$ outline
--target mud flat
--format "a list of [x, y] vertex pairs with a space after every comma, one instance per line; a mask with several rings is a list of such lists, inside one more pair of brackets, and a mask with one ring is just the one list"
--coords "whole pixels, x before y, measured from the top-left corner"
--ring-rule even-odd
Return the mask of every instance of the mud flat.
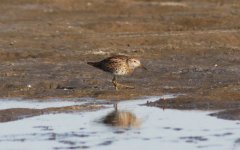
[[[130, 99], [145, 96], [153, 96], [168, 93], [183, 93], [187, 95], [163, 103], [165, 108], [188, 109], [239, 109], [240, 95], [240, 10], [240, 2], [236, 0], [229, 1], [221, 0], [208, 0], [194, 1], [190, 0], [178, 1], [170, 1], [121, 0], [111, 1], [39, 0], [35, 2], [28, 0], [11, 1], [2, 0], [0, 6], [0, 64], [0, 97], [5, 98], [41, 99], [46, 101], [50, 98], [65, 98], [88, 97], [99, 99], [117, 100]], [[120, 81], [135, 86], [134, 90], [124, 89], [115, 92], [110, 81], [112, 76], [89, 66], [85, 62], [98, 60], [116, 54], [122, 54], [140, 57], [149, 71], [137, 70], [132, 76], [120, 78]], [[149, 103], [152, 106], [163, 106], [162, 101]]]
[[54, 100], [50, 100], [44, 103], [39, 101], [27, 101], [21, 100], [23, 101], [15, 100], [8, 100], [4, 99], [6, 100], [0, 100], [0, 105], [1, 103], [0, 110], [0, 123], [5, 122], [13, 121], [42, 115], [51, 114], [66, 113], [70, 113], [88, 111], [93, 111], [104, 108], [103, 107], [103, 106], [99, 104], [98, 105], [94, 104], [88, 100], [88, 102], [80, 101], [75, 102], [73, 101], [68, 101], [61, 99], [61, 101]]

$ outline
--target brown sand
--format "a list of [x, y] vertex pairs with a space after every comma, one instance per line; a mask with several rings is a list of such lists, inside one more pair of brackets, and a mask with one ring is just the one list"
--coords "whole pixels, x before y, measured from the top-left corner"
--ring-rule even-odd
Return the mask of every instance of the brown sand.
[[[166, 108], [206, 109], [229, 108], [239, 108], [240, 94], [240, 0], [203, 0], [199, 1], [187, 0], [170, 2], [163, 0], [115, 0], [94, 1], [56, 0], [40, 0], [36, 1], [24, 0], [13, 1], [2, 0], [0, 4], [0, 46], [0, 97], [19, 97], [29, 99], [34, 98], [45, 99], [53, 97], [91, 97], [112, 100], [134, 98], [149, 95], [161, 95], [167, 93], [183, 93], [188, 94], [171, 102]], [[96, 61], [115, 54], [122, 54], [140, 57], [149, 71], [138, 70], [130, 77], [121, 77], [120, 81], [135, 86], [134, 90], [124, 89], [115, 91], [110, 81], [111, 75], [96, 69], [86, 64], [87, 61]]]

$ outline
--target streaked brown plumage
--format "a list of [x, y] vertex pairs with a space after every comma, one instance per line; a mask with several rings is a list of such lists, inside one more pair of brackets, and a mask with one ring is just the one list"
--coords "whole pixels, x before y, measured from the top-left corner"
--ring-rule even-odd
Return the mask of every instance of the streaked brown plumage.
[[[116, 82], [116, 76], [119, 75], [128, 75], [132, 73], [136, 68], [141, 67], [145, 69], [147, 68], [143, 67], [138, 59], [132, 57], [121, 55], [117, 55], [115, 56], [110, 57], [98, 62], [88, 62], [88, 64], [93, 66], [97, 68], [110, 73], [114, 75], [112, 82], [116, 89], [117, 91], [119, 85], [124, 86], [122, 85]], [[131, 88], [133, 87], [127, 86], [124, 87], [128, 87]]]

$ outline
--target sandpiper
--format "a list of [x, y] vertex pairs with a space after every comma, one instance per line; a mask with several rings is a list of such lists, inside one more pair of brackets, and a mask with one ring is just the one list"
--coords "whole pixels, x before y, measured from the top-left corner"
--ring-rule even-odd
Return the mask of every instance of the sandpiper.
[[121, 55], [117, 55], [115, 56], [109, 57], [101, 61], [97, 62], [87, 62], [87, 64], [91, 65], [97, 68], [110, 73], [114, 75], [113, 76], [112, 82], [116, 90], [118, 90], [118, 87], [121, 86], [129, 88], [134, 88], [134, 87], [121, 84], [117, 83], [116, 78], [116, 76], [120, 76], [127, 75], [131, 74], [135, 69], [140, 67], [146, 70], [146, 69], [141, 63], [139, 59], [132, 57]]

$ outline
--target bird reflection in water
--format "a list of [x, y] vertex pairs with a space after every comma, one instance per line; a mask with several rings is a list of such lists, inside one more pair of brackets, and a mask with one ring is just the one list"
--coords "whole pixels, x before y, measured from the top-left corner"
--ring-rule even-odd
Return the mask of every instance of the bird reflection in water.
[[115, 110], [107, 114], [103, 119], [103, 123], [105, 123], [105, 124], [117, 127], [125, 128], [134, 127], [139, 127], [140, 125], [140, 121], [136, 116], [136, 115], [131, 112], [127, 111], [122, 111], [118, 110], [117, 104], [114, 104], [114, 106]]

